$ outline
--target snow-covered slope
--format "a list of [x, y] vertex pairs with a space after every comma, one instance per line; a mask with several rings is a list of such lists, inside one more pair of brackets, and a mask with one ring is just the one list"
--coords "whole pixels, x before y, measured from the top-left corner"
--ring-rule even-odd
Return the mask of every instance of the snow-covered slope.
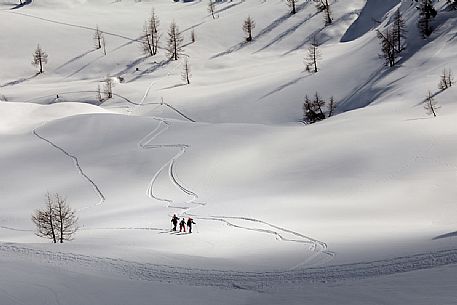
[[[439, 13], [433, 24], [435, 31], [428, 39], [421, 39], [417, 29], [418, 11], [410, 1], [331, 0], [334, 23], [325, 27], [322, 13], [317, 13], [313, 2], [299, 1], [297, 14], [291, 15], [284, 1], [217, 1], [215, 19], [207, 11], [207, 2], [71, 0], [37, 0], [13, 10], [13, 1], [0, 0], [0, 81], [0, 117], [0, 252], [0, 270], [5, 274], [16, 273], [13, 279], [1, 279], [0, 304], [28, 304], [32, 293], [22, 294], [20, 287], [32, 285], [43, 303], [94, 304], [92, 283], [102, 282], [99, 292], [130, 286], [125, 295], [99, 298], [100, 305], [133, 298], [132, 304], [149, 304], [151, 292], [145, 292], [152, 285], [161, 305], [192, 298], [203, 304], [291, 304], [303, 299], [303, 292], [316, 303], [329, 304], [336, 302], [322, 295], [335, 292], [350, 303], [370, 303], [370, 293], [380, 302], [404, 304], [405, 300], [419, 302], [423, 296], [410, 294], [413, 289], [442, 295], [443, 304], [457, 297], [452, 289], [427, 285], [438, 279], [442, 270], [451, 288], [453, 264], [457, 263], [456, 236], [457, 110], [455, 87], [442, 92], [436, 89], [442, 69], [456, 69], [456, 11], [447, 11], [445, 3], [435, 3]], [[29, 215], [43, 204], [45, 192], [61, 192], [78, 212], [80, 228], [74, 241], [58, 246], [36, 237]], [[407, 47], [395, 68], [385, 67], [378, 55], [380, 51], [375, 29], [387, 28], [396, 9], [402, 10], [408, 30]], [[338, 115], [313, 125], [301, 124], [303, 96], [317, 92], [325, 98], [336, 97]], [[181, 81], [182, 61], [169, 61], [165, 50], [166, 30], [173, 19], [184, 34], [184, 56], [190, 60], [193, 75], [190, 86]], [[153, 7], [161, 20], [162, 47], [155, 57], [143, 57], [139, 41], [143, 24]], [[304, 56], [313, 36], [321, 42], [320, 72], [310, 75], [304, 68]], [[170, 217], [175, 213], [182, 217], [192, 216], [197, 223], [193, 234], [170, 234]], [[114, 97], [101, 104], [96, 100], [96, 88], [107, 75], [115, 79]], [[38, 42], [50, 56], [43, 75], [30, 65], [32, 53]], [[429, 89], [441, 106], [437, 118], [427, 117], [422, 104]], [[252, 43], [245, 43], [240, 25], [249, 14], [256, 22]], [[107, 55], [93, 47], [92, 36], [97, 25], [106, 33]], [[62, 288], [52, 276], [77, 286], [75, 293]], [[369, 293], [352, 295], [345, 293], [363, 285]], [[42, 275], [24, 281], [28, 268]], [[220, 287], [249, 290], [239, 296]], [[396, 299], [379, 291], [394, 287]], [[192, 28], [196, 34], [196, 43], [189, 42]], [[417, 286], [407, 287], [407, 281], [417, 282]], [[165, 297], [179, 289], [174, 298]], [[218, 287], [186, 287], [190, 285]]]

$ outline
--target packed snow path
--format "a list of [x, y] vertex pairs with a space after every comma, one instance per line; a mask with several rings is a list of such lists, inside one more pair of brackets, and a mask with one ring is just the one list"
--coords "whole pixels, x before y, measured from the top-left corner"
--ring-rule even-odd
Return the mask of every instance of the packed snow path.
[[131, 279], [162, 282], [198, 286], [208, 286], [235, 289], [243, 289], [261, 291], [273, 287], [297, 287], [307, 283], [324, 282], [330, 282], [368, 278], [434, 268], [457, 263], [457, 249], [445, 250], [399, 257], [383, 260], [313, 268], [265, 272], [250, 272], [223, 270], [187, 268], [156, 264], [141, 263], [119, 259], [84, 255], [80, 254], [56, 252], [30, 248], [6, 243], [0, 243], [0, 251], [2, 256], [37, 260], [44, 263], [68, 269], [98, 271], [116, 275], [121, 275]]

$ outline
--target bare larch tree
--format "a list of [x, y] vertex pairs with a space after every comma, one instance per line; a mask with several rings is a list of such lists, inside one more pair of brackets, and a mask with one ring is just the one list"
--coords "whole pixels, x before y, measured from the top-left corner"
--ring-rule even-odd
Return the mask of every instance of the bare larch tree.
[[429, 91], [425, 100], [425, 104], [424, 107], [427, 111], [428, 116], [429, 115], [433, 115], [434, 117], [438, 116], [436, 114], [436, 110], [440, 108], [436, 101], [435, 100], [431, 92]]
[[190, 79], [192, 75], [191, 74], [191, 69], [190, 64], [187, 58], [185, 58], [183, 64], [182, 79], [188, 84], [190, 84]]
[[48, 192], [46, 195], [46, 205], [43, 209], [35, 211], [32, 215], [32, 220], [36, 226], [37, 231], [36, 232], [37, 236], [46, 238], [51, 239], [53, 243], [57, 243], [57, 222], [55, 218], [55, 211], [54, 206], [53, 199]]
[[38, 44], [36, 49], [33, 55], [33, 58], [32, 65], [37, 66], [39, 66], [39, 72], [40, 74], [44, 72], [43, 68], [44, 64], [46, 64], [48, 60], [48, 56], [46, 52], [41, 48], [39, 44]]
[[247, 36], [245, 40], [249, 42], [252, 41], [252, 32], [256, 25], [255, 26], [255, 22], [249, 15], [245, 20], [242, 27], [243, 30]]
[[67, 204], [66, 199], [62, 198], [59, 194], [55, 194], [55, 213], [56, 221], [58, 226], [59, 240], [61, 244], [66, 240], [72, 240], [74, 235], [78, 229], [77, 222], [78, 222], [78, 218], [75, 211]]
[[296, 12], [296, 6], [297, 0], [286, 0], [287, 5], [291, 8], [291, 14], [295, 14]]
[[330, 4], [328, 0], [314, 0], [315, 3], [316, 1], [316, 7], [319, 12], [324, 12], [324, 18], [325, 24], [326, 26], [332, 24], [333, 20], [332, 19], [331, 9]]
[[182, 53], [183, 47], [183, 38], [181, 32], [180, 32], [178, 27], [175, 22], [174, 20], [170, 25], [170, 27], [168, 33], [167, 50], [169, 55], [172, 60], [177, 60]]
[[438, 86], [439, 89], [441, 90], [445, 90], [451, 87], [455, 83], [453, 75], [451, 69], [443, 69], [442, 75], [440, 77], [440, 82]]
[[378, 55], [385, 60], [385, 64], [391, 67], [392, 67], [396, 64], [396, 60], [398, 56], [398, 53], [396, 49], [396, 40], [394, 34], [393, 36], [393, 31], [388, 28], [382, 32], [378, 30], [377, 31], [377, 36], [380, 42], [382, 54]]
[[208, 11], [212, 16], [213, 19], [215, 19], [215, 14], [214, 16], [215, 10], [215, 2], [213, 0], [209, 0], [208, 5]]
[[155, 12], [153, 8], [151, 15], [147, 21], [144, 26], [142, 43], [143, 47], [143, 52], [147, 55], [151, 56], [156, 55], [158, 51], [158, 47], [160, 36], [158, 28], [160, 24], [160, 21]]
[[103, 81], [104, 84], [103, 87], [104, 98], [107, 99], [109, 99], [113, 97], [112, 89], [114, 85], [113, 81], [111, 77], [107, 76]]
[[94, 40], [96, 50], [97, 49], [101, 49], [102, 47], [103, 32], [99, 29], [98, 25], [97, 24], [93, 38]]
[[334, 100], [334, 97], [332, 96], [329, 101], [327, 105], [327, 116], [328, 118], [332, 116], [333, 116], [334, 113], [336, 109], [336, 104]]
[[305, 58], [306, 66], [307, 70], [309, 71], [313, 70], [314, 74], [318, 72], [318, 64], [317, 66], [318, 61], [322, 59], [322, 55], [319, 49], [318, 50], [319, 44], [315, 36], [312, 42], [308, 49], [308, 50], [307, 54]]
[[405, 48], [404, 40], [406, 40], [407, 36], [407, 32], [405, 22], [402, 15], [400, 11], [400, 9], [397, 9], [394, 16], [393, 27], [392, 35], [394, 36], [393, 38], [395, 42], [395, 48], [397, 53], [401, 53]]

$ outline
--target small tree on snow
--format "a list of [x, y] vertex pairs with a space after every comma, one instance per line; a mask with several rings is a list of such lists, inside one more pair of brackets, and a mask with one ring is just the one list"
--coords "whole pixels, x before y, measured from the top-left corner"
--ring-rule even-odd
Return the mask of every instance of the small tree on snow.
[[243, 30], [247, 36], [245, 40], [249, 42], [252, 41], [252, 32], [256, 25], [255, 26], [255, 22], [249, 15], [245, 20], [242, 27]]
[[399, 8], [397, 10], [394, 16], [393, 28], [392, 31], [393, 39], [395, 42], [395, 48], [397, 53], [401, 53], [405, 48], [404, 41], [407, 37], [406, 33], [407, 35], [406, 25], [402, 15]]
[[103, 88], [103, 92], [105, 96], [105, 99], [109, 99], [113, 97], [112, 89], [114, 85], [113, 81], [111, 77], [107, 76], [103, 82], [104, 83]]
[[291, 8], [291, 14], [295, 14], [296, 12], [296, 6], [297, 0], [286, 0], [287, 5]]
[[208, 11], [212, 16], [213, 19], [215, 19], [215, 14], [214, 16], [215, 10], [215, 2], [213, 0], [209, 0], [208, 5]]
[[62, 243], [66, 240], [71, 240], [78, 229], [77, 223], [78, 219], [76, 216], [76, 212], [70, 208], [66, 201], [66, 199], [62, 198], [59, 194], [55, 194], [55, 212], [58, 228], [59, 241]]
[[326, 26], [332, 24], [333, 20], [332, 19], [331, 9], [330, 4], [328, 0], [314, 0], [315, 3], [316, 1], [316, 7], [319, 12], [324, 12], [324, 18], [325, 24]]
[[183, 80], [188, 84], [190, 84], [190, 79], [192, 75], [191, 74], [191, 69], [190, 64], [187, 58], [185, 58], [183, 64], [183, 70], [182, 75], [181, 75]]
[[196, 40], [196, 36], [194, 28], [193, 30], [192, 28], [190, 36], [192, 44], [193, 42], [194, 44]]
[[396, 42], [394, 34], [393, 36], [393, 31], [389, 29], [387, 29], [383, 32], [377, 30], [377, 36], [380, 42], [382, 54], [379, 55], [379, 57], [384, 58], [386, 65], [392, 67], [396, 64], [396, 60], [398, 55], [398, 53], [396, 49]]
[[101, 43], [103, 49], [104, 55], [107, 55], [106, 47], [106, 43], [105, 38], [106, 37], [102, 36]]
[[318, 73], [318, 66], [317, 64], [320, 59], [322, 59], [322, 56], [320, 50], [318, 49], [319, 45], [317, 40], [315, 36], [312, 42], [308, 49], [308, 52], [306, 58], [305, 56], [306, 66], [307, 70], [308, 70], [312, 69], [314, 73]]
[[146, 23], [145, 23], [143, 31], [143, 37], [142, 41], [143, 49], [144, 54], [151, 56], [156, 55], [158, 51], [158, 47], [160, 36], [158, 28], [160, 23], [159, 19], [155, 13], [153, 8], [151, 15]]
[[55, 243], [59, 242], [62, 243], [66, 240], [71, 240], [78, 229], [77, 223], [78, 219], [75, 212], [59, 194], [52, 196], [47, 192], [46, 199], [46, 204], [44, 208], [40, 210], [36, 210], [32, 215], [32, 220], [35, 224], [37, 229], [36, 235], [42, 237], [50, 239]]
[[433, 1], [431, 0], [420, 0], [419, 7], [418, 5], [419, 12], [420, 10], [419, 17], [418, 25], [421, 35], [422, 33], [423, 38], [430, 36], [433, 30], [432, 26], [431, 25], [431, 21], [437, 14], [437, 12], [433, 6]]
[[97, 102], [98, 100], [100, 103], [104, 101], [103, 100], [101, 92], [100, 84], [98, 84], [96, 95]]
[[439, 89], [441, 90], [445, 90], [452, 86], [455, 83], [453, 75], [451, 69], [447, 70], [448, 69], [443, 69], [442, 75], [440, 77], [440, 82], [438, 86]]
[[336, 109], [336, 104], [334, 100], [334, 97], [332, 96], [329, 101], [327, 105], [327, 116], [328, 118], [332, 116], [333, 116], [334, 112]]
[[53, 243], [57, 243], [57, 226], [53, 199], [49, 193], [46, 194], [46, 207], [40, 210], [36, 210], [32, 215], [32, 220], [36, 226], [37, 232], [36, 230], [36, 235], [40, 237], [51, 239]]
[[177, 60], [182, 52], [183, 48], [183, 38], [181, 32], [180, 32], [178, 27], [175, 22], [174, 20], [170, 25], [170, 27], [168, 33], [167, 47], [168, 53], [172, 60]]
[[436, 110], [440, 108], [440, 107], [436, 101], [435, 100], [431, 92], [429, 91], [427, 96], [425, 102], [424, 108], [427, 110], [427, 114], [429, 115], [433, 115], [434, 117], [438, 116], [436, 114]]
[[103, 32], [99, 29], [98, 25], [97, 24], [93, 38], [94, 40], [96, 50], [97, 49], [101, 49], [102, 47], [102, 40], [104, 36]]
[[39, 72], [40, 74], [43, 73], [43, 65], [47, 63], [48, 57], [47, 53], [41, 48], [39, 44], [38, 44], [36, 49], [33, 55], [33, 58], [32, 65], [37, 66], [39, 66]]

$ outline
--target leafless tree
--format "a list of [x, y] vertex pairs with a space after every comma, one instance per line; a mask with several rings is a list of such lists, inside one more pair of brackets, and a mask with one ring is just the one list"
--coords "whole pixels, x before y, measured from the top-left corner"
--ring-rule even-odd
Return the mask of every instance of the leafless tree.
[[113, 97], [112, 89], [114, 85], [113, 81], [111, 77], [107, 76], [103, 81], [104, 85], [103, 87], [103, 91], [105, 98], [105, 99], [109, 99]]
[[101, 102], [99, 103], [103, 102], [102, 94], [101, 93], [100, 84], [98, 84], [96, 96], [97, 101]]
[[312, 69], [314, 73], [318, 73], [318, 64], [317, 66], [318, 61], [322, 59], [322, 55], [319, 49], [318, 50], [319, 44], [315, 36], [312, 42], [308, 49], [308, 51], [306, 57], [305, 56], [306, 66], [308, 71]]
[[336, 104], [334, 100], [334, 97], [332, 96], [329, 101], [327, 105], [327, 116], [328, 118], [332, 116], [333, 116], [334, 112], [336, 109]]
[[440, 108], [440, 107], [435, 100], [431, 92], [429, 91], [426, 98], [424, 107], [427, 111], [428, 116], [429, 115], [433, 115], [434, 117], [438, 116], [436, 114], [436, 110]]
[[187, 58], [185, 58], [183, 64], [182, 79], [188, 84], [190, 84], [190, 78], [192, 77], [191, 73], [191, 69], [190, 64]]
[[394, 36], [393, 39], [395, 42], [395, 48], [397, 53], [401, 53], [405, 48], [404, 41], [407, 38], [406, 33], [407, 35], [406, 25], [402, 15], [399, 8], [397, 10], [394, 16], [392, 35]]
[[242, 27], [243, 31], [247, 34], [246, 41], [250, 42], [251, 40], [252, 42], [252, 30], [256, 27], [255, 22], [249, 15], [245, 20]]
[[440, 77], [440, 82], [438, 86], [439, 89], [444, 90], [448, 89], [450, 87], [455, 83], [453, 75], [451, 69], [447, 70], [448, 69], [443, 69], [442, 75]]
[[190, 39], [191, 37], [191, 42], [194, 43], [195, 43], [196, 39], [196, 36], [195, 31], [193, 28], [191, 31], [191, 35]]
[[106, 48], [106, 43], [105, 38], [106, 37], [102, 36], [101, 42], [103, 49], [104, 55], [108, 54], [107, 53]]
[[291, 8], [291, 14], [295, 14], [296, 12], [296, 6], [297, 0], [286, 0], [287, 5]]
[[213, 19], [215, 19], [215, 14], [214, 16], [215, 8], [215, 2], [213, 0], [209, 0], [208, 5], [208, 12], [211, 14]]
[[168, 35], [167, 48], [169, 56], [174, 60], [177, 60], [182, 53], [183, 47], [183, 38], [181, 32], [180, 32], [178, 27], [175, 22], [174, 20], [170, 25], [169, 32], [168, 30]]
[[46, 52], [41, 48], [39, 44], [38, 44], [36, 49], [33, 55], [33, 58], [32, 65], [37, 66], [39, 66], [39, 72], [40, 74], [44, 72], [43, 68], [44, 64], [46, 64], [48, 60], [48, 56]]
[[57, 243], [57, 224], [55, 214], [54, 204], [53, 199], [48, 192], [46, 195], [46, 205], [43, 209], [35, 211], [32, 215], [32, 220], [36, 226], [37, 232], [36, 230], [36, 235], [40, 237], [51, 239], [53, 243]]
[[61, 244], [66, 240], [72, 240], [73, 236], [78, 229], [78, 224], [77, 226], [78, 218], [75, 211], [71, 208], [66, 201], [67, 200], [63, 198], [58, 194], [56, 194], [54, 203], [55, 207], [55, 212], [56, 222], [58, 226], [59, 240]]
[[93, 38], [94, 40], [96, 49], [101, 49], [102, 47], [102, 40], [104, 35], [102, 31], [101, 32], [97, 24]]
[[324, 17], [325, 25], [329, 25], [332, 24], [333, 20], [332, 19], [331, 8], [330, 4], [328, 0], [314, 0], [315, 3], [316, 1], [316, 7], [319, 12], [323, 12], [325, 13]]
[[146, 23], [145, 23], [143, 31], [143, 40], [142, 38], [143, 52], [150, 56], [156, 55], [158, 51], [158, 47], [160, 38], [159, 29], [160, 21], [154, 10], [152, 8], [151, 15]]
[[377, 36], [380, 42], [381, 46], [381, 50], [382, 54], [378, 55], [382, 58], [384, 58], [386, 65], [392, 67], [396, 64], [396, 60], [398, 55], [398, 53], [396, 49], [396, 44], [395, 37], [393, 34], [393, 30], [387, 29], [383, 32], [377, 30]]

